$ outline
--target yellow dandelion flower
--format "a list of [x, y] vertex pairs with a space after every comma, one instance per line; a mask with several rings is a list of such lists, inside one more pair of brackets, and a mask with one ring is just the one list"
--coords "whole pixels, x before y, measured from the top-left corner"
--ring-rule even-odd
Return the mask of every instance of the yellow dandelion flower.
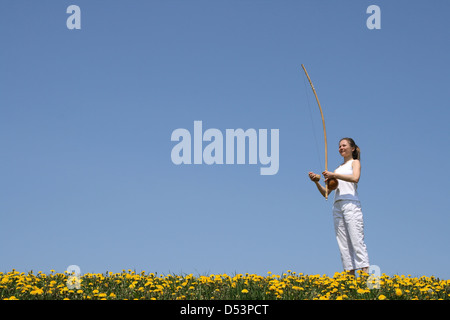
[[35, 288], [37, 289], [31, 291], [30, 294], [34, 295], [38, 295], [43, 294], [43, 290], [39, 288]]
[[246, 293], [250, 292], [246, 289], [244, 289], [240, 292], [246, 294]]
[[398, 288], [395, 290], [395, 294], [398, 296], [401, 296], [402, 294], [402, 290]]
[[386, 298], [386, 296], [382, 295], [381, 295], [377, 298], [380, 300], [385, 300]]

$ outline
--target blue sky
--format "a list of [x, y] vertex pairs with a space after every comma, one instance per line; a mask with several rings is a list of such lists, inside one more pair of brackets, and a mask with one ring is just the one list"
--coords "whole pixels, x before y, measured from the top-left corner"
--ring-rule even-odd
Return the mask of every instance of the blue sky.
[[[361, 148], [362, 176], [358, 187], [365, 220], [365, 236], [371, 263], [380, 267], [382, 273], [450, 278], [448, 184], [445, 172], [449, 157], [449, 40], [448, 15], [450, 3], [443, 1], [254, 1], [10, 1], [0, 3], [0, 217], [0, 271], [65, 271], [69, 265], [79, 265], [81, 273], [132, 270], [163, 273], [281, 273], [289, 269], [300, 273], [332, 275], [342, 269], [331, 214], [332, 198], [325, 202], [307, 176], [308, 171], [321, 172], [324, 168], [323, 134], [319, 110], [300, 65], [304, 63], [317, 91], [326, 118], [330, 171], [342, 162], [337, 150], [339, 139], [350, 135]], [[171, 133], [179, 127], [193, 132], [195, 120], [202, 120], [203, 129], [279, 129], [279, 172], [275, 175], [259, 175], [261, 164], [227, 165], [173, 165]], [[66, 8], [73, 3], [81, 8], [81, 30], [68, 30]], [[381, 30], [368, 30], [366, 7], [374, 4], [381, 8]]]

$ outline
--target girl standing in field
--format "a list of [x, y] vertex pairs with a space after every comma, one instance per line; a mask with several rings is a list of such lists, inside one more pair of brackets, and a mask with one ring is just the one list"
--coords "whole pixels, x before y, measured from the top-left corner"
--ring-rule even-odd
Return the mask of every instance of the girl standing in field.
[[[340, 251], [342, 263], [345, 270], [354, 276], [356, 268], [368, 273], [369, 269], [369, 260], [366, 246], [364, 240], [364, 229], [363, 216], [357, 190], [357, 184], [360, 178], [361, 173], [360, 154], [360, 149], [351, 138], [342, 138], [339, 143], [339, 152], [345, 161], [334, 172], [324, 171], [323, 174], [326, 184], [329, 179], [338, 179], [338, 185], [335, 194], [333, 209], [333, 215], [336, 238]], [[320, 184], [317, 176], [313, 172], [309, 172], [309, 177], [316, 185], [321, 194], [325, 196], [325, 187]]]

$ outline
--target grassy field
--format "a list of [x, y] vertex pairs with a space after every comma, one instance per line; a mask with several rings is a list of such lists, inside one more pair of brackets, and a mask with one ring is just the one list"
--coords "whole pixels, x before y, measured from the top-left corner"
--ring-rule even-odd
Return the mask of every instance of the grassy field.
[[114, 299], [179, 300], [254, 300], [357, 300], [450, 300], [450, 280], [443, 280], [433, 277], [415, 277], [399, 275], [389, 276], [384, 274], [377, 278], [370, 277], [366, 274], [360, 274], [355, 277], [344, 272], [335, 274], [331, 277], [324, 275], [307, 275], [290, 271], [279, 275], [269, 272], [265, 275], [247, 274], [236, 274], [232, 276], [225, 274], [213, 274], [208, 276], [178, 275], [160, 275], [146, 272], [136, 273], [130, 270], [119, 273], [107, 272], [103, 274], [85, 274], [78, 277], [67, 273], [56, 273], [52, 270], [47, 274], [40, 272], [35, 273], [31, 272], [25, 273], [14, 270], [7, 273], [0, 273], [0, 298], [4, 300], [28, 300], [32, 299], [71, 300], [110, 300]]

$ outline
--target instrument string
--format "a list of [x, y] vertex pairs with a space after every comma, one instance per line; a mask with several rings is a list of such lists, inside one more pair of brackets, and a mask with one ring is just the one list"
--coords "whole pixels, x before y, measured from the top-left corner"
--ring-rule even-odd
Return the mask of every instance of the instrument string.
[[319, 149], [319, 145], [316, 134], [316, 130], [314, 124], [314, 119], [312, 114], [312, 110], [310, 102], [310, 96], [308, 88], [306, 81], [306, 75], [303, 75], [303, 78], [307, 100], [308, 108], [311, 122], [314, 139], [315, 142], [316, 152], [320, 166], [320, 176], [323, 171], [322, 162]]

